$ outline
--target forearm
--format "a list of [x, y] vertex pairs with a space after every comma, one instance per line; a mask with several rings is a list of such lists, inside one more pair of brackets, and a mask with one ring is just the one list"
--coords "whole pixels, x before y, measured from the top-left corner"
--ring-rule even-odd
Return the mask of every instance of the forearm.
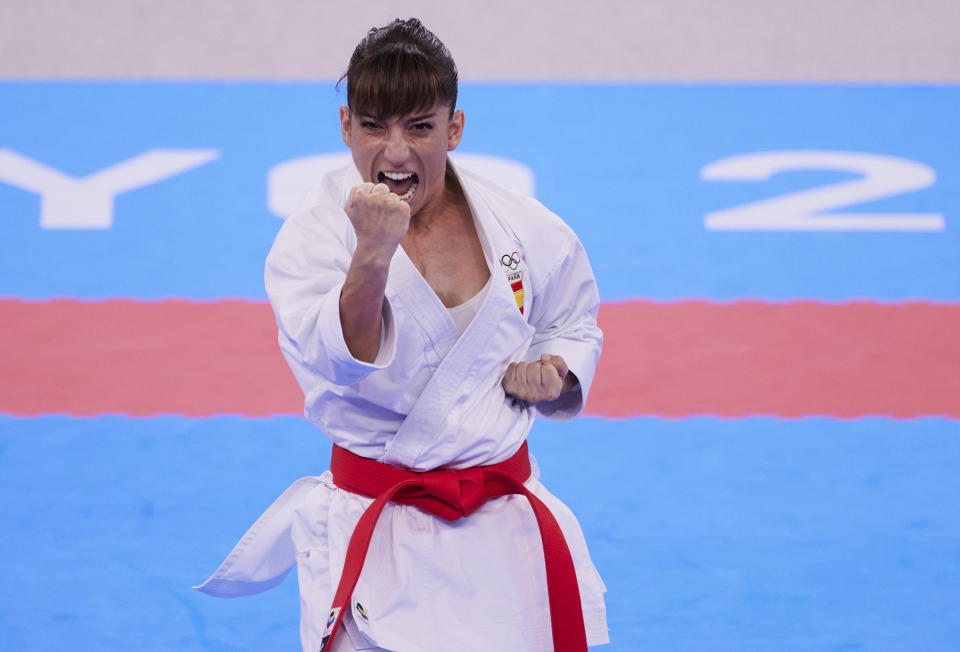
[[345, 342], [351, 354], [358, 360], [369, 363], [374, 361], [379, 351], [381, 336], [381, 319], [384, 297], [390, 261], [394, 252], [380, 247], [366, 247], [358, 245], [351, 262], [341, 293], [339, 303], [341, 325]]

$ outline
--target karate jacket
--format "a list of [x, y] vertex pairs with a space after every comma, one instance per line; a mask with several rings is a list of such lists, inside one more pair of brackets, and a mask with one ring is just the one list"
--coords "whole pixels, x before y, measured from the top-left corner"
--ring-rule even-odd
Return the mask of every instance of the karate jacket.
[[[410, 470], [457, 469], [499, 462], [513, 455], [524, 441], [538, 411], [533, 405], [507, 397], [500, 383], [509, 362], [538, 360], [542, 353], [562, 355], [579, 380], [580, 387], [539, 408], [544, 417], [568, 420], [581, 411], [591, 386], [602, 338], [595, 321], [600, 297], [583, 246], [570, 228], [536, 200], [514, 193], [464, 169], [455, 169], [469, 204], [493, 279], [476, 315], [461, 337], [446, 308], [400, 246], [391, 261], [383, 306], [380, 350], [372, 364], [354, 359], [345, 343], [339, 317], [340, 294], [356, 245], [355, 232], [343, 208], [351, 189], [363, 182], [354, 166], [327, 175], [284, 223], [267, 258], [264, 281], [278, 323], [280, 348], [305, 395], [305, 416], [336, 443], [356, 454]], [[470, 517], [449, 523], [410, 506], [389, 504], [380, 519], [344, 627], [358, 650], [375, 646], [398, 652], [545, 651], [552, 649], [543, 554], [538, 530], [528, 502], [519, 495], [493, 498]], [[317, 650], [353, 527], [371, 499], [336, 488], [328, 471], [319, 476], [302, 478], [289, 487], [248, 531], [215, 573], [197, 589], [222, 598], [249, 594], [273, 588], [296, 563], [301, 593], [301, 635], [305, 650]], [[573, 513], [541, 484], [534, 459], [534, 471], [526, 486], [549, 506], [563, 530], [575, 564], [589, 645], [608, 642], [602, 581], [590, 558], [582, 531]]]

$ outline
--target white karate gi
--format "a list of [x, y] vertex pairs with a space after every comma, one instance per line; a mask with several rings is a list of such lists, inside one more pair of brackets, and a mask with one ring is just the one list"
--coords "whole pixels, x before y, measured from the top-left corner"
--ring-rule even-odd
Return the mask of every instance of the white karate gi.
[[[373, 364], [355, 360], [346, 347], [339, 318], [339, 296], [356, 244], [354, 229], [342, 208], [351, 189], [363, 181], [353, 166], [327, 176], [283, 226], [267, 259], [265, 282], [278, 321], [280, 348], [305, 394], [305, 415], [337, 444], [357, 454], [406, 469], [464, 468], [504, 461], [521, 446], [534, 420], [535, 407], [506, 396], [500, 383], [509, 362], [538, 360], [542, 353], [561, 354], [580, 381], [580, 388], [541, 408], [545, 416], [563, 420], [579, 414], [590, 387], [602, 340], [596, 321], [599, 298], [586, 254], [572, 230], [535, 200], [513, 193], [464, 170], [456, 170], [467, 198], [493, 278], [476, 316], [461, 337], [442, 303], [400, 246], [391, 262], [385, 296], [380, 350]], [[513, 495], [491, 499], [470, 517], [449, 523], [411, 506], [389, 504], [380, 519], [344, 625], [353, 648], [414, 652], [485, 651], [539, 652], [553, 650], [541, 539], [527, 499]], [[243, 595], [272, 588], [296, 561], [301, 593], [301, 637], [305, 652], [317, 651], [353, 527], [371, 499], [336, 488], [329, 473], [298, 480], [262, 515], [212, 577], [197, 589], [219, 596]], [[569, 509], [542, 486], [535, 461], [527, 487], [550, 507], [563, 530], [575, 564], [589, 646], [608, 642], [603, 594], [606, 589], [591, 560], [579, 524]], [[520, 272], [524, 293], [518, 296], [510, 286]]]

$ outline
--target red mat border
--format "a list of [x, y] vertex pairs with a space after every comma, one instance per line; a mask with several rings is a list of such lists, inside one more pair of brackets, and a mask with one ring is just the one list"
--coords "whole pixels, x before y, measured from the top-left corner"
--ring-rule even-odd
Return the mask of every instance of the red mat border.
[[[615, 418], [649, 415], [666, 417], [771, 415], [783, 417], [824, 416], [843, 418], [869, 416], [908, 418], [923, 416], [960, 417], [960, 304], [922, 301], [892, 302], [640, 300], [603, 304], [599, 318], [606, 344], [586, 413]], [[234, 414], [255, 417], [302, 413], [302, 395], [278, 352], [273, 315], [267, 303], [238, 299], [207, 301], [176, 299], [149, 301], [114, 299], [90, 301], [0, 299], [0, 412], [27, 417], [47, 414], [155, 416], [168, 413], [195, 417]]]

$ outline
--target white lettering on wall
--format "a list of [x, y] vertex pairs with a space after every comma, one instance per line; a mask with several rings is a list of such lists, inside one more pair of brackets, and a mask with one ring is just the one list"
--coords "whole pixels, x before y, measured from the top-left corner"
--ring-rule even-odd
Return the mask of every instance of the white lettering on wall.
[[0, 149], [0, 181], [34, 192], [41, 195], [40, 226], [46, 229], [109, 229], [113, 221], [114, 198], [118, 194], [154, 183], [207, 163], [219, 157], [218, 150], [151, 150], [81, 178], [73, 177], [9, 149]]

